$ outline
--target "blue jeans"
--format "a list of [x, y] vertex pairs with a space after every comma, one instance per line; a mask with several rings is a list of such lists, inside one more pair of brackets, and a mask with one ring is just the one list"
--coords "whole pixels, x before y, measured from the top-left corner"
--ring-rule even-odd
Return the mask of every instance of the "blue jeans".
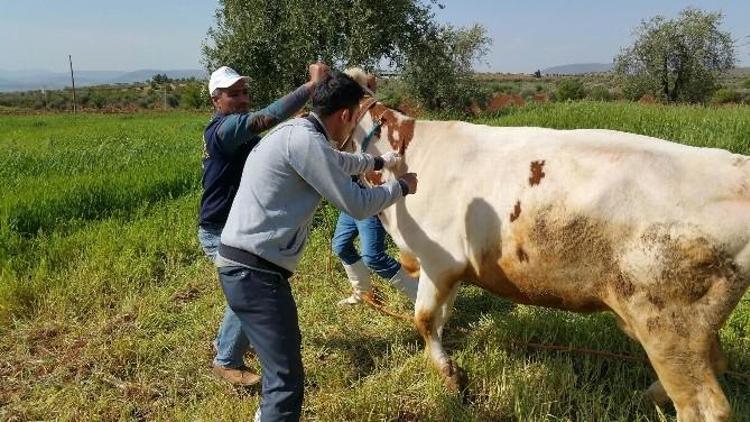
[[[365, 265], [387, 281], [394, 276], [400, 268], [400, 263], [386, 253], [385, 239], [386, 233], [379, 219], [375, 216], [360, 220], [356, 220], [348, 214], [341, 212], [338, 219], [332, 241], [332, 248], [335, 254], [347, 265], [351, 265], [362, 259]], [[361, 257], [354, 245], [354, 241], [359, 234], [361, 245]]]
[[[238, 368], [245, 365], [243, 357], [249, 346], [249, 341], [242, 331], [240, 320], [231, 309], [227, 306], [214, 343], [217, 352], [213, 362], [214, 366], [219, 366], [233, 368]], [[198, 232], [198, 239], [206, 255], [213, 261], [214, 261], [218, 253], [222, 227], [199, 227]]]
[[299, 421], [304, 394], [304, 373], [301, 355], [301, 335], [298, 320], [297, 309], [288, 280], [280, 274], [272, 271], [238, 266], [228, 266], [218, 268], [219, 278], [229, 306], [240, 319], [242, 328], [254, 347], [262, 369], [262, 392], [260, 408], [261, 421]]

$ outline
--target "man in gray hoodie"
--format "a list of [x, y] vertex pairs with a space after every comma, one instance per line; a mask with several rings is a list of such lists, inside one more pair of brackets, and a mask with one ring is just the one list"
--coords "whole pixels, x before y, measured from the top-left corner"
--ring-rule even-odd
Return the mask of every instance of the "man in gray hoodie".
[[263, 371], [261, 406], [255, 418], [264, 421], [299, 421], [303, 396], [304, 377], [300, 350], [301, 340], [296, 305], [287, 279], [295, 272], [305, 244], [315, 210], [323, 197], [341, 210], [359, 219], [374, 215], [407, 195], [416, 192], [417, 180], [415, 174], [406, 174], [399, 179], [371, 189], [360, 189], [349, 176], [396, 165], [397, 155], [372, 156], [339, 152], [331, 146], [342, 142], [352, 131], [356, 124], [356, 109], [365, 92], [360, 85], [343, 73], [334, 73], [317, 85], [312, 96], [313, 112], [306, 118], [294, 119], [277, 127], [263, 139], [249, 155], [243, 169], [242, 178], [222, 234], [217, 261], [219, 276], [228, 304], [239, 318], [243, 329], [255, 349]]

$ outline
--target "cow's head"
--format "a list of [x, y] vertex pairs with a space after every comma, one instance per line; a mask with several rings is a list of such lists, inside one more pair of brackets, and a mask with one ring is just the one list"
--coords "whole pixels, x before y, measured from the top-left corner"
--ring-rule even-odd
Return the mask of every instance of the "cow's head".
[[414, 134], [415, 120], [396, 110], [387, 107], [372, 96], [365, 96], [360, 103], [356, 115], [358, 122], [349, 138], [342, 146], [342, 150], [357, 153], [364, 152], [375, 156], [379, 156], [389, 151], [399, 152], [403, 158], [401, 165], [392, 172], [388, 170], [380, 172], [372, 172], [365, 175], [365, 180], [374, 185], [381, 184], [389, 177], [393, 176], [398, 177], [407, 171], [407, 162], [406, 158], [408, 146]]

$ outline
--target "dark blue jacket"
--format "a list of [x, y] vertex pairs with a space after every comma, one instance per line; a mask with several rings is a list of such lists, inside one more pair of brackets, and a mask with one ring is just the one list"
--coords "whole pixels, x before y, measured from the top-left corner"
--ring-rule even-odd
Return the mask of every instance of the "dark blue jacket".
[[199, 225], [206, 227], [224, 227], [232, 202], [237, 191], [245, 162], [249, 153], [261, 138], [260, 134], [299, 111], [309, 98], [310, 92], [307, 87], [302, 86], [263, 109], [256, 112], [231, 114], [227, 115], [218, 113], [214, 115], [204, 131], [203, 173], [202, 177], [203, 195], [202, 193]]

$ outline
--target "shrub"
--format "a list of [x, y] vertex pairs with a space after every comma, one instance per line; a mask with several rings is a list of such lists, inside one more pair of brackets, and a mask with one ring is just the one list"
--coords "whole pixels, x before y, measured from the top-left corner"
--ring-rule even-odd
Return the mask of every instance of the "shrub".
[[596, 101], [612, 101], [613, 97], [609, 90], [605, 87], [601, 85], [594, 85], [590, 90], [587, 96], [590, 99]]
[[556, 99], [559, 101], [574, 100], [578, 100], [584, 98], [585, 94], [584, 87], [582, 83], [579, 79], [565, 79], [558, 84]]
[[741, 102], [741, 96], [736, 90], [725, 88], [723, 88], [716, 91], [713, 96], [711, 102], [717, 104], [737, 103]]

